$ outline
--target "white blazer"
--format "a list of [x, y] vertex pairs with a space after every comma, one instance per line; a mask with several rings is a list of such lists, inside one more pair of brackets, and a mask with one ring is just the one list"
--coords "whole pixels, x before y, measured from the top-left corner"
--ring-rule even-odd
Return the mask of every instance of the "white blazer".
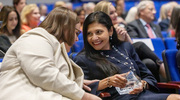
[[67, 100], [71, 99], [76, 100], [80, 100], [84, 94], [84, 90], [82, 88], [84, 75], [80, 67], [70, 60], [67, 54], [64, 43], [60, 44], [56, 38], [45, 30], [39, 27], [31, 30], [25, 33], [10, 47], [5, 56], [2, 63], [0, 75], [0, 100]]

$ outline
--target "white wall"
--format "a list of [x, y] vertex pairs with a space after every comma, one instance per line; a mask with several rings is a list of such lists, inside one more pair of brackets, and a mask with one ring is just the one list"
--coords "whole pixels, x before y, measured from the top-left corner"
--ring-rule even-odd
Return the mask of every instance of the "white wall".
[[[51, 4], [56, 2], [57, 1], [71, 1], [69, 0], [26, 0], [27, 4], [34, 3], [44, 3]], [[4, 3], [2, 4], [5, 5], [14, 5], [12, 4], [13, 0], [0, 0], [0, 2]]]

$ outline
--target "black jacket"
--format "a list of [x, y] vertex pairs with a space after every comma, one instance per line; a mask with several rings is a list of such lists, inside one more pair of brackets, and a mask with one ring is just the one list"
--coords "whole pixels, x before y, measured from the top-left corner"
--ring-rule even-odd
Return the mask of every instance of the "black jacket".
[[4, 56], [6, 52], [9, 48], [11, 46], [11, 42], [9, 41], [8, 37], [4, 35], [0, 35], [0, 56], [1, 58], [4, 57]]

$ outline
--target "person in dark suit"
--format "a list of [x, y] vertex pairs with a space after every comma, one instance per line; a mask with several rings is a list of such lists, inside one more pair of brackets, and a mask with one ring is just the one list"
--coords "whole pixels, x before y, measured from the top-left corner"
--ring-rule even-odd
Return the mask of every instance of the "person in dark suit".
[[[173, 97], [176, 99], [174, 96], [178, 97], [180, 95], [170, 94], [158, 94], [158, 89], [156, 86], [156, 81], [152, 74], [145, 65], [141, 62], [132, 45], [128, 42], [123, 42], [119, 40], [118, 40], [116, 31], [109, 16], [103, 12], [99, 11], [92, 13], [85, 19], [84, 26], [83, 25], [84, 50], [79, 53], [74, 59], [75, 62], [82, 68], [85, 75], [85, 79], [91, 80], [98, 79], [99, 81], [93, 84], [95, 85], [91, 87], [93, 91], [91, 92], [97, 95], [101, 92], [107, 92], [111, 94], [111, 97], [106, 98], [106, 100], [130, 100], [134, 99], [139, 100], [149, 99], [160, 100], [169, 100]], [[140, 78], [139, 82], [143, 85], [138, 86], [140, 87], [135, 88], [127, 94], [121, 95], [117, 92], [117, 88], [124, 88], [126, 85], [127, 81], [126, 76], [130, 71], [132, 72]]]
[[159, 21], [160, 19], [159, 25], [161, 29], [161, 31], [169, 31], [170, 22], [172, 11], [174, 7], [173, 3], [172, 5], [173, 2], [169, 2], [167, 3], [162, 5], [161, 7], [160, 16]]
[[138, 5], [137, 7], [138, 11], [137, 13], [139, 18], [140, 19], [137, 19], [131, 22], [127, 25], [127, 30], [131, 38], [154, 38], [158, 37], [162, 38], [162, 36], [161, 31], [159, 26], [154, 24], [152, 21], [153, 21], [155, 17], [154, 16], [156, 12], [153, 1], [141, 1]]
[[170, 23], [170, 19], [168, 18], [167, 18], [163, 20], [159, 23], [159, 25], [161, 29], [161, 31], [167, 31], [169, 27]]

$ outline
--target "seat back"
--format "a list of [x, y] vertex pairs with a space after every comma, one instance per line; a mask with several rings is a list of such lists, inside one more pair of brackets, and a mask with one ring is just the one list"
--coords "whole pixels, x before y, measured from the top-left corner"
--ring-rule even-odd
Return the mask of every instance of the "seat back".
[[176, 54], [178, 50], [176, 49], [170, 49], [168, 50], [164, 50], [162, 53], [162, 55], [165, 67], [167, 78], [167, 82], [172, 81], [180, 81], [180, 75], [177, 64], [176, 58]]
[[79, 41], [80, 40], [83, 40], [83, 33], [81, 32], [78, 36]]
[[164, 38], [164, 42], [166, 49], [176, 49], [177, 42], [176, 42], [174, 37], [170, 38]]
[[160, 38], [153, 38], [152, 40], [151, 38], [154, 48], [154, 52], [162, 61], [162, 53], [164, 49], [165, 51], [165, 46], [162, 39]]
[[74, 43], [72, 50], [73, 48], [73, 52], [79, 52], [84, 48], [84, 44], [83, 40], [78, 40], [80, 41], [75, 42], [75, 45]]
[[161, 35], [162, 33], [163, 38], [167, 38], [168, 36], [168, 32], [166, 31], [161, 31]]

